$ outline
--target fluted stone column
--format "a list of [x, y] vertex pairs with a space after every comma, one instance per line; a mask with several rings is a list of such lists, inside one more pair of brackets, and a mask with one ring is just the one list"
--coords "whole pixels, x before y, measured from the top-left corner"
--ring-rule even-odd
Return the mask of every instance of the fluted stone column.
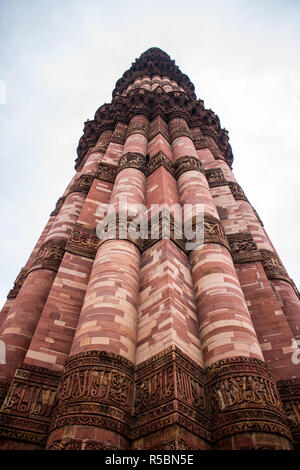
[[[131, 239], [118, 239], [119, 232], [117, 228], [117, 239], [100, 240], [77, 328], [58, 394], [58, 407], [53, 416], [51, 431], [47, 445], [48, 449], [55, 448], [56, 443], [71, 433], [73, 439], [80, 441], [82, 434], [89, 435], [89, 440], [97, 442], [97, 446], [105, 445], [114, 448], [126, 449], [129, 445], [128, 438], [133, 396], [133, 367], [135, 359], [136, 337], [136, 319], [139, 289], [140, 250]], [[128, 204], [140, 204], [144, 203], [145, 183], [145, 167], [147, 148], [148, 118], [138, 114], [131, 119], [111, 198], [109, 213], [115, 208], [117, 215], [115, 223], [119, 222], [119, 203], [125, 196]], [[76, 383], [72, 381], [75, 373], [79, 377], [89, 377], [80, 395], [91, 405], [80, 405]], [[80, 406], [82, 418], [69, 414], [69, 406]], [[96, 411], [96, 416], [90, 415], [89, 409], [92, 405]], [[65, 428], [62, 423], [69, 424]]]
[[[212, 407], [212, 431], [218, 448], [227, 448], [230, 440], [232, 448], [254, 448], [271, 439], [273, 448], [290, 448], [290, 435], [285, 424], [283, 411], [275, 384], [264, 362], [263, 357], [239, 281], [234, 266], [225, 235], [195, 148], [191, 139], [186, 122], [181, 118], [171, 119], [169, 124], [173, 150], [175, 156], [177, 172], [179, 172], [178, 183], [181, 204], [201, 204], [204, 211], [204, 242], [190, 252], [190, 259], [194, 284], [203, 357], [207, 370], [207, 385]], [[275, 433], [281, 433], [280, 439], [274, 433], [272, 418], [266, 426], [269, 432], [264, 436], [258, 432], [253, 437], [249, 431], [255, 429], [260, 432], [260, 424], [255, 413], [241, 410], [237, 397], [244, 389], [254, 389], [259, 382], [265, 394], [265, 400], [252, 400], [266, 418], [270, 412], [277, 422]], [[243, 427], [246, 434], [239, 442], [238, 435]], [[239, 402], [247, 404], [247, 396], [242, 394]], [[244, 421], [244, 426], [237, 422], [237, 416]], [[234, 398], [232, 402], [230, 398], [231, 388]], [[249, 418], [253, 424], [249, 426]]]
[[292, 355], [297, 349], [295, 333], [299, 330], [298, 310], [300, 305], [290, 280], [276, 253], [274, 248], [256, 212], [251, 205], [226, 162], [220, 159], [216, 159], [207, 148], [206, 150], [198, 150], [198, 155], [205, 168], [205, 173], [209, 183], [211, 193], [223, 225], [232, 253], [236, 269], [248, 306], [256, 333], [265, 359], [276, 378], [282, 379], [298, 375], [297, 367], [293, 364]]

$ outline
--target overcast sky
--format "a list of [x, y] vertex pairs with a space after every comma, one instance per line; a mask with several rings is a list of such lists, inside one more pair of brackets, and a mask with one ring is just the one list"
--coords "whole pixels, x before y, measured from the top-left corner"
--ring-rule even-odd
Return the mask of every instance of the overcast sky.
[[77, 147], [85, 119], [92, 119], [98, 107], [111, 100], [111, 94], [116, 82], [140, 54], [150, 47], [159, 47], [167, 52], [194, 84], [197, 96], [220, 117], [222, 127], [228, 129], [234, 156], [234, 173], [249, 199], [263, 220], [267, 231], [290, 275], [300, 288], [299, 242], [300, 238], [299, 165], [300, 153], [300, 0], [167, 1], [149, 0], [145, 1], [61, 0], [0, 0], [0, 156], [1, 160], [0, 211], [1, 228], [0, 233], [1, 260], [0, 279], [0, 304], [4, 303], [7, 294], [21, 268], [25, 263], [51, 212], [73, 174]]

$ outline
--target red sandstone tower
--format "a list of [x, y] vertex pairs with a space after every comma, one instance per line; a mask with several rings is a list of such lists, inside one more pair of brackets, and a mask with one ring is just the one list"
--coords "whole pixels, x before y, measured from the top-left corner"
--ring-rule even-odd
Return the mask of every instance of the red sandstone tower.
[[[142, 54], [116, 84], [111, 103], [99, 107], [93, 121], [87, 121], [77, 150], [76, 173], [57, 204], [27, 263], [16, 280], [0, 315], [0, 339], [6, 350], [5, 364], [0, 364], [0, 449], [291, 449], [299, 447], [300, 435], [300, 327], [300, 296], [281, 262], [258, 216], [231, 171], [233, 158], [227, 131], [221, 128], [219, 118], [196, 98], [193, 85], [166, 53], [154, 47]], [[171, 216], [171, 236], [164, 237], [164, 216], [161, 211], [156, 223], [159, 236], [135, 239], [128, 231], [128, 220], [121, 235], [119, 203], [122, 199], [149, 209], [154, 205], [180, 207]], [[189, 203], [193, 208], [188, 222], [195, 228], [198, 207], [203, 209], [204, 241], [189, 251], [184, 236], [176, 238], [173, 231], [182, 208]], [[116, 237], [100, 240], [95, 229], [108, 215], [98, 207], [115, 208]]]

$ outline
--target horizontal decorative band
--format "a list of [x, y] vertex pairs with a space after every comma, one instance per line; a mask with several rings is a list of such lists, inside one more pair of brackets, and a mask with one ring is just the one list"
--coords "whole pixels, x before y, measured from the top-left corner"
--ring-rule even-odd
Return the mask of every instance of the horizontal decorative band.
[[[224, 246], [229, 250], [229, 245], [221, 222], [217, 219], [211, 215], [205, 214], [203, 220], [203, 221], [198, 222], [196, 217], [194, 216], [189, 224], [191, 227], [192, 233], [195, 233], [195, 237], [188, 241], [194, 244], [199, 240], [199, 247], [204, 243], [215, 243], [220, 244]], [[200, 236], [202, 231], [203, 237], [199, 236], [200, 233]], [[192, 248], [195, 249], [195, 247]]]
[[201, 164], [200, 160], [192, 156], [183, 156], [178, 159], [175, 163], [175, 172], [176, 178], [177, 178], [185, 172], [190, 171], [196, 171], [200, 172], [204, 174], [204, 171]]
[[172, 143], [175, 139], [182, 137], [187, 137], [193, 140], [192, 134], [190, 130], [186, 128], [175, 128], [170, 131], [170, 139]]
[[28, 269], [22, 268], [14, 283], [14, 285], [12, 289], [10, 290], [8, 295], [7, 298], [15, 298], [18, 294], [23, 284], [27, 274], [27, 270]]
[[175, 219], [172, 213], [167, 212], [159, 212], [158, 217], [154, 217], [150, 220], [148, 220], [147, 226], [147, 230], [148, 238], [143, 239], [142, 251], [145, 251], [156, 243], [163, 239], [169, 239], [185, 252], [185, 247], [184, 234], [181, 226]]
[[98, 246], [109, 240], [126, 240], [132, 242], [141, 252], [143, 248], [144, 239], [147, 235], [143, 233], [147, 228], [147, 219], [144, 224], [133, 217], [128, 215], [126, 212], [122, 213], [116, 213], [114, 212], [106, 217], [102, 227], [97, 229], [97, 233], [99, 237]]
[[193, 216], [191, 219], [183, 221], [175, 219], [173, 214], [167, 210], [162, 210], [153, 215], [149, 218], [141, 216], [137, 217], [128, 216], [126, 212], [122, 213], [113, 212], [103, 220], [102, 226], [97, 228], [97, 234], [99, 238], [99, 246], [103, 243], [109, 240], [128, 240], [138, 247], [140, 251], [144, 251], [151, 247], [156, 243], [163, 239], [169, 239], [186, 253], [199, 247], [204, 243], [217, 243], [222, 245], [229, 249], [229, 245], [224, 230], [220, 221], [210, 215], [205, 214], [203, 218], [200, 216]]
[[204, 137], [202, 138], [198, 138], [194, 139], [194, 143], [196, 150], [201, 150], [209, 147], [209, 145], [206, 138]]
[[139, 170], [145, 174], [146, 174], [147, 170], [147, 158], [143, 154], [132, 152], [128, 152], [122, 156], [119, 161], [119, 164], [117, 169], [117, 173], [118, 173], [123, 170], [129, 168], [133, 168]]
[[0, 437], [14, 439], [44, 445], [48, 434], [51, 412], [55, 402], [57, 389], [61, 375], [61, 373], [48, 369], [22, 363], [16, 371], [13, 379], [5, 398], [0, 415]]
[[227, 237], [229, 244], [234, 263], [243, 263], [255, 261], [261, 261], [262, 257], [255, 243], [251, 234], [247, 232], [240, 232], [232, 234], [228, 234]]
[[67, 197], [63, 197], [59, 198], [56, 204], [56, 206], [54, 210], [52, 211], [50, 215], [52, 216], [56, 216], [59, 212], [66, 198]]
[[215, 441], [236, 433], [249, 432], [260, 432], [280, 434], [291, 441], [291, 434], [288, 427], [286, 418], [275, 382], [268, 368], [264, 362], [254, 358], [240, 357], [220, 360], [206, 370], [207, 385], [211, 409], [211, 425]]
[[67, 425], [90, 425], [107, 428], [128, 437], [131, 423], [131, 414], [134, 389], [133, 364], [119, 355], [102, 351], [89, 351], [72, 356], [67, 361], [57, 394], [58, 406], [52, 415], [51, 430]]
[[288, 423], [292, 433], [294, 441], [300, 446], [300, 378], [294, 379], [281, 380], [277, 382], [277, 387], [280, 394], [283, 405], [284, 410], [288, 420]]
[[57, 271], [63, 258], [65, 252], [66, 240], [64, 239], [52, 239], [43, 243], [38, 251], [38, 252], [29, 269], [27, 274], [35, 269], [48, 269], [53, 271]]
[[161, 166], [162, 166], [173, 176], [175, 176], [175, 173], [172, 161], [161, 151], [149, 159], [149, 160], [147, 172], [147, 176], [148, 176]]
[[273, 251], [265, 249], [259, 250], [261, 256], [263, 268], [264, 268], [266, 275], [268, 279], [282, 279], [287, 281], [291, 283], [291, 281], [286, 271], [279, 258]]
[[62, 440], [57, 440], [52, 442], [46, 450], [73, 450], [71, 451], [80, 450], [105, 450], [110, 451], [115, 450], [119, 450], [118, 448], [105, 442], [100, 442], [91, 440], [85, 441], [73, 439], [66, 439]]
[[99, 166], [97, 172], [95, 176], [96, 178], [109, 182], [114, 183], [116, 176], [118, 167], [115, 165], [108, 164], [100, 161]]
[[221, 186], [228, 185], [228, 183], [224, 176], [222, 171], [221, 168], [212, 168], [214, 169], [209, 169], [205, 170], [205, 176], [206, 176], [209, 187], [217, 187]]
[[127, 125], [123, 123], [119, 122], [116, 127], [111, 137], [110, 142], [111, 143], [116, 143], [121, 145], [125, 145], [124, 144], [126, 140], [127, 129]]
[[94, 176], [89, 174], [85, 174], [76, 179], [71, 187], [68, 192], [68, 195], [74, 192], [82, 192], [87, 194], [89, 191], [94, 179]]
[[[266, 433], [279, 435], [291, 440], [286, 417], [275, 382], [267, 365], [259, 359], [239, 356], [220, 360], [204, 369], [176, 347], [172, 346], [136, 366], [120, 355], [103, 351], [88, 351], [71, 356], [66, 362], [63, 374], [34, 366], [22, 365], [17, 371], [5, 400], [0, 417], [0, 437], [44, 444], [46, 435], [57, 428], [80, 425], [107, 429], [122, 435], [127, 439], [137, 439], [175, 424], [210, 443], [243, 432]], [[295, 421], [299, 415], [300, 386], [298, 381], [279, 381], [278, 385], [291, 428], [298, 432], [299, 423]], [[292, 406], [294, 415], [289, 415]]]
[[77, 224], [73, 229], [69, 239], [66, 246], [65, 251], [85, 257], [94, 259], [96, 254], [99, 242], [99, 238], [96, 234], [95, 230]]
[[158, 115], [158, 116], [151, 121], [149, 131], [149, 143], [156, 135], [161, 134], [170, 144], [170, 137], [167, 123], [166, 123], [162, 117]]
[[248, 200], [244, 193], [243, 189], [241, 187], [238, 183], [231, 181], [229, 181], [228, 184], [233, 196], [235, 200], [243, 200], [248, 202]]

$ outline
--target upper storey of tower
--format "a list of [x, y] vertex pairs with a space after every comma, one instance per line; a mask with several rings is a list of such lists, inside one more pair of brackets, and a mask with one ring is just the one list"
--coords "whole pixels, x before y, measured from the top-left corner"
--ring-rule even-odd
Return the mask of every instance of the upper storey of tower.
[[231, 167], [233, 160], [232, 152], [227, 131], [221, 127], [219, 117], [211, 110], [205, 108], [203, 100], [196, 98], [194, 87], [187, 75], [183, 74], [168, 54], [158, 48], [150, 48], [138, 58], [117, 82], [112, 94], [112, 102], [101, 106], [96, 112], [93, 120], [85, 122], [84, 133], [79, 142], [77, 150], [78, 157], [76, 161], [75, 168], [79, 170], [88, 152], [94, 147], [103, 132], [114, 134], [111, 142], [122, 141], [119, 130], [121, 124], [126, 127], [134, 115], [141, 114], [147, 117], [151, 122], [159, 115], [168, 127], [168, 123], [175, 118], [184, 119], [189, 129], [188, 135], [192, 138], [197, 149], [209, 147], [216, 158], [223, 158]]
[[154, 85], [160, 84], [167, 91], [176, 90], [185, 91], [192, 100], [196, 99], [194, 86], [187, 75], [183, 74], [173, 60], [165, 52], [158, 48], [150, 48], [139, 57], [117, 82], [113, 94], [113, 98], [117, 93], [122, 94], [126, 93], [126, 90], [131, 90], [134, 86], [136, 84], [144, 83], [144, 88], [152, 90]]

